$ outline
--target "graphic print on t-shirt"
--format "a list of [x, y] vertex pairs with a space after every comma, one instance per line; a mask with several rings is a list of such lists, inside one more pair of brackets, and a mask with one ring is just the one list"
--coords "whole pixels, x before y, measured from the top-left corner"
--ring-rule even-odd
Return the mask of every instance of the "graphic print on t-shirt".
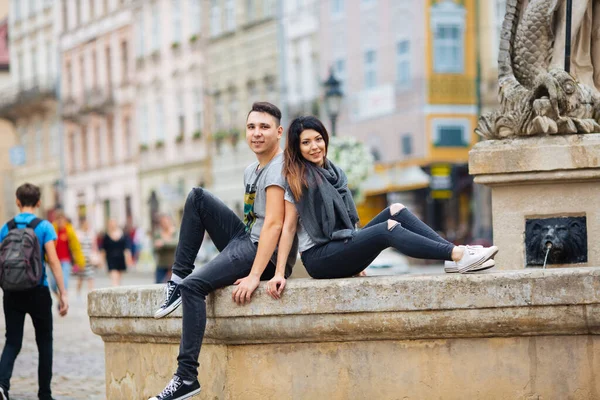
[[253, 182], [246, 185], [244, 199], [244, 223], [246, 232], [250, 232], [253, 226], [256, 221], [257, 217], [254, 211], [254, 206], [256, 195], [257, 187], [257, 183], [259, 178], [263, 172], [264, 168], [256, 171], [256, 176]]
[[246, 232], [250, 231], [256, 220], [256, 215], [254, 212], [254, 205], [256, 194], [256, 184], [247, 184], [244, 199], [244, 223]]

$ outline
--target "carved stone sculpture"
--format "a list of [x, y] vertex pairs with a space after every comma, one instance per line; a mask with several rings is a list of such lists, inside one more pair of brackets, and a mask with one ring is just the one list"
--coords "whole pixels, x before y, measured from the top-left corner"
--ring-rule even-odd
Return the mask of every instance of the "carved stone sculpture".
[[[589, 64], [582, 61], [580, 71], [573, 69], [573, 76], [560, 68], [559, 55], [564, 53], [564, 39], [558, 40], [556, 35], [565, 33], [564, 0], [507, 0], [507, 8], [502, 30], [499, 57], [499, 93], [501, 108], [480, 117], [476, 133], [488, 139], [506, 138], [516, 136], [600, 132], [598, 121], [600, 114], [600, 93], [594, 85], [594, 75], [600, 73], [600, 65], [593, 66], [592, 61], [595, 57], [600, 59], [600, 49], [590, 45], [598, 35], [600, 15], [593, 16], [593, 3], [600, 3], [600, 0], [579, 0], [574, 12], [572, 37], [576, 39], [574, 60], [590, 60]], [[588, 84], [576, 80], [577, 72], [583, 76]], [[600, 6], [596, 4], [596, 14], [600, 14]]]
[[588, 261], [587, 234], [586, 217], [555, 217], [557, 218], [535, 219], [527, 220], [525, 233], [526, 259], [527, 265], [543, 265], [545, 260], [550, 264], [563, 264], [584, 263]]

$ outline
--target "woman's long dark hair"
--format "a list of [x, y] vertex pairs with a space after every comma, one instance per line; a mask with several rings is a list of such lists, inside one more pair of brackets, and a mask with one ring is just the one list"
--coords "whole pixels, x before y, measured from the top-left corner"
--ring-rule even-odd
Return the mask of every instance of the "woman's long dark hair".
[[287, 181], [294, 197], [298, 201], [302, 194], [303, 188], [307, 186], [305, 174], [307, 161], [302, 157], [300, 149], [300, 136], [303, 131], [311, 129], [319, 133], [323, 138], [325, 142], [325, 156], [326, 158], [329, 141], [329, 135], [323, 123], [317, 118], [313, 116], [301, 116], [294, 119], [291, 123], [287, 132], [287, 136], [286, 147], [284, 153], [284, 161], [283, 174]]

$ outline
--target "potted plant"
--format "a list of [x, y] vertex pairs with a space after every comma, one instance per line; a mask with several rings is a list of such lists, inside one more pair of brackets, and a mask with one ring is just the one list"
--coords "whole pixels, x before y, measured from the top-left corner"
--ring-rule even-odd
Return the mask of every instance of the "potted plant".
[[231, 129], [229, 132], [229, 136], [232, 146], [235, 148], [239, 140], [240, 136], [240, 134], [238, 130], [236, 129]]
[[192, 137], [194, 140], [198, 140], [201, 139], [202, 135], [202, 132], [200, 130], [196, 130], [193, 134]]
[[172, 50], [176, 50], [180, 47], [180, 43], [178, 42], [173, 42], [171, 45]]
[[140, 144], [139, 148], [140, 152], [144, 152], [148, 150], [148, 145], [146, 144]]
[[223, 130], [219, 130], [213, 134], [213, 138], [217, 147], [217, 149], [220, 149], [222, 143], [225, 138], [228, 137], [228, 132]]
[[197, 34], [193, 34], [189, 39], [189, 41], [192, 45], [194, 43], [198, 40], [198, 36]]
[[162, 140], [157, 140], [155, 144], [155, 148], [159, 149], [164, 147], [164, 141]]
[[177, 139], [175, 139], [177, 143], [179, 143], [183, 142], [184, 138], [183, 134], [179, 134], [176, 138]]

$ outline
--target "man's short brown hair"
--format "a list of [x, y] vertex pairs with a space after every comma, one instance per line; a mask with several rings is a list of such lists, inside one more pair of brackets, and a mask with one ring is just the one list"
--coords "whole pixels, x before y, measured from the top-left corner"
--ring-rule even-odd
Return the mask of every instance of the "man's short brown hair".
[[247, 119], [251, 112], [259, 112], [266, 113], [272, 116], [276, 121], [277, 125], [279, 127], [282, 115], [280, 109], [276, 106], [268, 102], [254, 102], [252, 107], [247, 116]]
[[25, 183], [17, 188], [16, 193], [16, 197], [19, 201], [22, 207], [36, 207], [41, 197], [41, 192], [38, 186], [29, 183]]

